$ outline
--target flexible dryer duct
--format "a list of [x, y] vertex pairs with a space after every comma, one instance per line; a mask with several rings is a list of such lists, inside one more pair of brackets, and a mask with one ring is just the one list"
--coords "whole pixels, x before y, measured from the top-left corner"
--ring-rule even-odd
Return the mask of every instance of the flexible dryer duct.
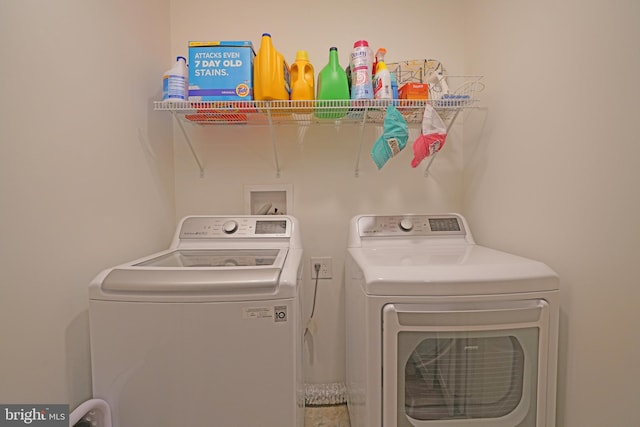
[[346, 403], [346, 387], [344, 383], [326, 383], [324, 384], [305, 384], [305, 406], [310, 407], [332, 406], [344, 404]]

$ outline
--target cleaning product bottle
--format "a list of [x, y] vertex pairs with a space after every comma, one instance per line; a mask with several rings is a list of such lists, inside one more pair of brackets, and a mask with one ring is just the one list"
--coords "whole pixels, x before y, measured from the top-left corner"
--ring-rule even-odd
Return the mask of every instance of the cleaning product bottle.
[[351, 85], [351, 99], [373, 99], [374, 95], [372, 81], [373, 53], [366, 40], [360, 40], [355, 42], [350, 57]]
[[376, 60], [377, 62], [373, 85], [374, 87], [374, 99], [392, 99], [393, 95], [392, 93], [390, 73], [384, 61], [384, 56], [386, 53], [386, 48], [380, 48], [376, 53]]
[[296, 60], [291, 66], [291, 100], [313, 100], [315, 87], [314, 82], [314, 69], [308, 58], [308, 53], [302, 49], [296, 52]]
[[[340, 118], [345, 116], [348, 110], [348, 103], [337, 101], [350, 99], [348, 82], [346, 73], [339, 63], [337, 47], [331, 47], [329, 53], [329, 61], [325, 67], [319, 72], [317, 82], [317, 99], [327, 101], [325, 102], [318, 102], [315, 114], [318, 118]], [[338, 106], [343, 108], [332, 108]]]
[[392, 98], [395, 100], [399, 99], [399, 94], [397, 78], [395, 73], [390, 73], [391, 84], [392, 94]]
[[177, 56], [175, 65], [163, 75], [163, 92], [162, 101], [188, 101], [188, 71], [185, 57]]
[[290, 68], [282, 55], [274, 47], [270, 33], [263, 33], [260, 47], [254, 59], [254, 100], [289, 100], [291, 91], [290, 86]]
[[352, 82], [351, 77], [351, 71], [350, 64], [345, 67], [345, 72], [347, 76], [348, 87], [351, 93]]

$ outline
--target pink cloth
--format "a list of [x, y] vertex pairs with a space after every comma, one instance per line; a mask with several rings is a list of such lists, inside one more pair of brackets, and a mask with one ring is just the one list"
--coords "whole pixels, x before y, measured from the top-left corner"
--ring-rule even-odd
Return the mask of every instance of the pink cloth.
[[418, 166], [422, 160], [429, 156], [434, 154], [441, 150], [446, 140], [446, 134], [440, 133], [433, 133], [426, 135], [422, 134], [414, 141], [413, 146], [414, 157], [410, 165], [414, 168]]

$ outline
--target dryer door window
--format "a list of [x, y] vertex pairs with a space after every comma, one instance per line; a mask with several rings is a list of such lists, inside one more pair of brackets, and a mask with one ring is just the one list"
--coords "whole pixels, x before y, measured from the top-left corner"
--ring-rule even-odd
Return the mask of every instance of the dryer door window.
[[[403, 378], [400, 382], [400, 400], [404, 400], [404, 411], [407, 417], [417, 420], [493, 419], [506, 416], [514, 412], [523, 401], [523, 394], [535, 394], [536, 381], [525, 381], [525, 349], [529, 350], [534, 359], [537, 353], [537, 330], [533, 328], [521, 331], [515, 331], [495, 336], [483, 336], [486, 334], [460, 333], [434, 334], [428, 337], [421, 333], [401, 332], [398, 339], [399, 347], [403, 353], [408, 354], [406, 361], [402, 358], [403, 367], [398, 371]], [[535, 365], [528, 368], [535, 371]]]
[[440, 306], [436, 304], [389, 304], [383, 308], [383, 424], [401, 427], [435, 427], [444, 422], [451, 427], [467, 427], [472, 419], [475, 427], [535, 427], [538, 416], [538, 390], [543, 380], [539, 374], [546, 365], [547, 358], [542, 345], [546, 340], [548, 320], [548, 304], [541, 300], [531, 300], [484, 304], [469, 304]]

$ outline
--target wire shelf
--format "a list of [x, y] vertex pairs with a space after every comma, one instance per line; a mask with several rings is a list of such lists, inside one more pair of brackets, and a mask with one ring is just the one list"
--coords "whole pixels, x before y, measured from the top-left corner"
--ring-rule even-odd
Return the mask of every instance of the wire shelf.
[[206, 125], [285, 125], [334, 124], [335, 122], [360, 124], [365, 123], [382, 124], [387, 107], [392, 104], [403, 116], [408, 123], [421, 123], [425, 106], [430, 103], [443, 118], [460, 109], [472, 107], [479, 101], [475, 98], [458, 96], [460, 97], [435, 100], [362, 100], [266, 101], [214, 101], [210, 102], [192, 101], [181, 101], [155, 102], [155, 110], [170, 111], [183, 116], [187, 120], [194, 123]]
[[[387, 108], [392, 105], [399, 111], [410, 126], [421, 126], [425, 107], [430, 104], [450, 128], [462, 109], [475, 108], [479, 102], [478, 93], [485, 89], [480, 76], [445, 76], [449, 88], [457, 88], [441, 93], [430, 88], [428, 99], [360, 100], [329, 100], [219, 101], [154, 101], [154, 110], [171, 112], [176, 120], [185, 139], [199, 167], [201, 176], [204, 176], [204, 167], [191, 143], [183, 122], [202, 125], [266, 126], [270, 128], [276, 168], [276, 177], [280, 175], [280, 170], [273, 131], [274, 126], [291, 125], [298, 126], [352, 124], [361, 126], [361, 149], [364, 124], [383, 125]], [[355, 173], [358, 177], [360, 155], [358, 155]]]
[[480, 80], [481, 76], [447, 76], [448, 81], [464, 78], [464, 82], [458, 86], [455, 91], [441, 96], [436, 93], [430, 93], [430, 99], [361, 100], [320, 100], [244, 101], [155, 101], [154, 106], [155, 110], [170, 111], [183, 116], [188, 121], [199, 124], [224, 125], [279, 125], [332, 124], [336, 122], [360, 124], [364, 123], [383, 124], [384, 114], [389, 105], [395, 106], [409, 124], [421, 123], [424, 107], [428, 104], [432, 105], [444, 120], [460, 109], [474, 107], [479, 101], [477, 95], [484, 87]]

